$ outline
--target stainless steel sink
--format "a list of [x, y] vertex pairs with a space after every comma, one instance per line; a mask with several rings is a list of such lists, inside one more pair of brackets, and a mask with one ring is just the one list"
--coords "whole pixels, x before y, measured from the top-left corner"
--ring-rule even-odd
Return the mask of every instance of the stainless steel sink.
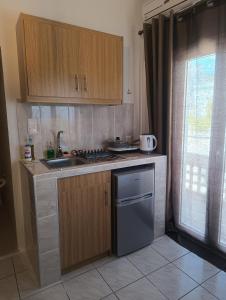
[[50, 169], [56, 169], [60, 168], [69, 167], [80, 165], [82, 165], [86, 163], [82, 160], [77, 158], [58, 158], [60, 159], [55, 159], [47, 160], [45, 159], [39, 160], [44, 164]]

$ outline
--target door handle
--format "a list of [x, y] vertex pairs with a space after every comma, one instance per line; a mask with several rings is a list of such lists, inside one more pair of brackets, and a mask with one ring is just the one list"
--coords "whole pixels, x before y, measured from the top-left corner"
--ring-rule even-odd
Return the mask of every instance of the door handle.
[[106, 207], [111, 207], [111, 182], [109, 179], [106, 183], [105, 190], [105, 203]]
[[87, 77], [88, 76], [84, 75], [84, 89], [87, 93], [88, 90], [87, 85]]
[[78, 93], [79, 91], [79, 81], [78, 76], [79, 75], [75, 74], [75, 89]]

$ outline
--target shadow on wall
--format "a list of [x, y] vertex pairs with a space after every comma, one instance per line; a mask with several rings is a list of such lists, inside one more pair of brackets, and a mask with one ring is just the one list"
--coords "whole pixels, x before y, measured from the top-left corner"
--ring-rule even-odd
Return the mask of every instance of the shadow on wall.
[[10, 153], [8, 132], [7, 119], [4, 85], [3, 71], [2, 67], [1, 48], [0, 49], [0, 117], [0, 143], [1, 147], [0, 164], [0, 256], [8, 254], [16, 250], [17, 246], [16, 232], [15, 219], [14, 209], [13, 190], [12, 182], [11, 165]]

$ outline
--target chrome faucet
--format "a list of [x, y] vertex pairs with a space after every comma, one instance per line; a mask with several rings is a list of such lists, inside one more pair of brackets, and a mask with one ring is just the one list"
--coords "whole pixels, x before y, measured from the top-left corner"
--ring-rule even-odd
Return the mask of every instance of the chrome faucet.
[[65, 133], [62, 131], [58, 131], [57, 136], [57, 146], [56, 153], [56, 157], [59, 158], [63, 156], [63, 151], [61, 146], [61, 142], [60, 140], [61, 134]]

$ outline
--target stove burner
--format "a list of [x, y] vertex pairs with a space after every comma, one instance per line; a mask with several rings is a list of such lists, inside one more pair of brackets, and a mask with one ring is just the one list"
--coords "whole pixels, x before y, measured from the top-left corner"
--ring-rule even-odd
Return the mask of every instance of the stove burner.
[[104, 151], [103, 149], [98, 149], [96, 150], [74, 150], [73, 149], [72, 154], [77, 157], [82, 158], [91, 163], [93, 162], [110, 161], [114, 160], [119, 158], [119, 156], [108, 151]]

